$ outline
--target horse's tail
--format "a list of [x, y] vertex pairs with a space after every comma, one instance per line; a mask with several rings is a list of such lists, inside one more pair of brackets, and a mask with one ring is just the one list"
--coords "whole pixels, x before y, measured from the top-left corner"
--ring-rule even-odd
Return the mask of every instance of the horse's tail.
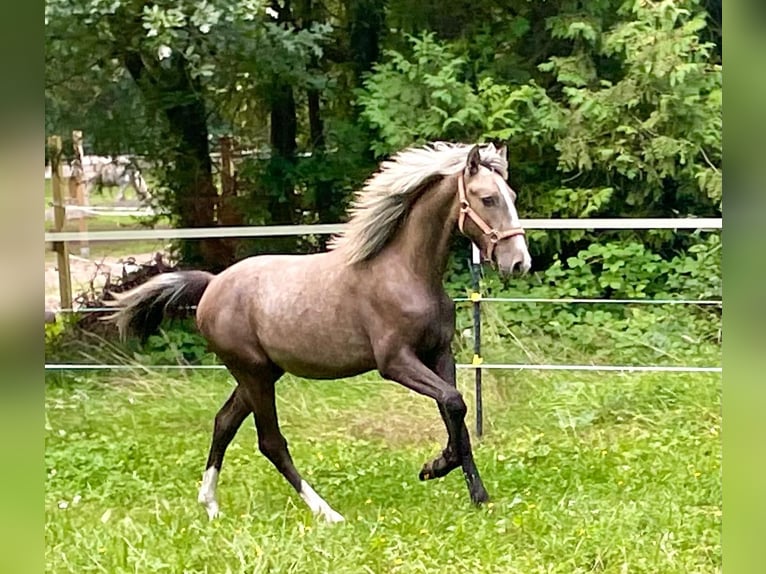
[[168, 316], [177, 316], [185, 314], [189, 308], [198, 304], [214, 275], [204, 271], [181, 271], [163, 273], [152, 278], [138, 287], [122, 293], [114, 293], [115, 300], [107, 303], [117, 309], [114, 313], [104, 318], [117, 326], [121, 339], [125, 340], [129, 334], [140, 335], [142, 342], [157, 331], [163, 319]]

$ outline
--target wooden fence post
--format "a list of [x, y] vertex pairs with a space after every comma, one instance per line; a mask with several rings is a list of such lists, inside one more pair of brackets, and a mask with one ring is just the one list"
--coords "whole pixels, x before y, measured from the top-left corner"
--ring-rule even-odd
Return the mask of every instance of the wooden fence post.
[[[76, 203], [80, 208], [80, 215], [78, 223], [78, 230], [83, 233], [87, 232], [88, 228], [88, 219], [86, 211], [89, 202], [85, 192], [84, 175], [84, 166], [82, 138], [82, 131], [78, 130], [73, 130], [72, 135], [75, 163], [78, 167], [70, 176], [74, 181], [74, 186]], [[80, 256], [88, 258], [90, 254], [88, 239], [82, 239], [80, 242]]]
[[[242, 216], [236, 204], [237, 193], [235, 171], [233, 160], [233, 139], [229, 136], [224, 136], [219, 139], [221, 157], [220, 158], [220, 172], [221, 190], [218, 207], [217, 219], [220, 226], [239, 226], [244, 224]], [[237, 247], [240, 241], [236, 238], [227, 238], [221, 240], [226, 249], [227, 255], [230, 259], [226, 264], [233, 264], [236, 260]]]
[[[62, 231], [66, 220], [66, 209], [62, 192], [62, 174], [61, 159], [62, 145], [60, 136], [49, 136], [48, 141], [51, 164], [51, 176], [53, 196], [54, 226], [55, 231]], [[72, 307], [72, 299], [71, 278], [69, 262], [68, 246], [66, 242], [55, 241], [53, 247], [57, 254], [57, 261], [61, 309], [68, 309]]]
[[236, 190], [232, 153], [233, 144], [231, 136], [224, 136], [219, 139], [221, 158], [220, 156], [221, 200], [218, 219], [220, 224], [224, 226], [236, 225], [241, 224], [235, 204]]

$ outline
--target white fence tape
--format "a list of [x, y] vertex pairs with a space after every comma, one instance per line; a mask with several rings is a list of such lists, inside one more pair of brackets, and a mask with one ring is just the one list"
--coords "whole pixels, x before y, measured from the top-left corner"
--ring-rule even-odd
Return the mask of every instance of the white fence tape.
[[[345, 224], [330, 224], [249, 226], [195, 228], [181, 228], [76, 232], [45, 232], [45, 242], [62, 241], [101, 241], [163, 239], [192, 239], [234, 237], [261, 237], [334, 234], [344, 230]], [[529, 230], [572, 230], [576, 229], [597, 230], [677, 229], [722, 230], [722, 218], [619, 218], [615, 219], [521, 219], [522, 226]]]
[[[587, 371], [653, 372], [673, 372], [696, 373], [704, 372], [715, 373], [722, 373], [722, 367], [665, 366], [619, 365], [557, 365], [535, 364], [483, 364], [479, 365], [469, 364], [456, 364], [457, 369], [477, 369], [532, 370]], [[146, 365], [110, 364], [57, 363], [45, 363], [45, 370], [141, 370], [145, 371], [158, 370], [223, 370], [227, 368], [223, 365]]]

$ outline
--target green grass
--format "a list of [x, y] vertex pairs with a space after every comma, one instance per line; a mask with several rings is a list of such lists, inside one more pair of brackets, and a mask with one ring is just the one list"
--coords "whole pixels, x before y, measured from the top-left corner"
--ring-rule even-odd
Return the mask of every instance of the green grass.
[[[319, 493], [346, 518], [345, 524], [329, 525], [317, 522], [279, 473], [256, 451], [253, 424], [247, 421], [229, 449], [218, 488], [223, 517], [210, 523], [195, 498], [207, 453], [214, 414], [232, 388], [224, 372], [166, 375], [136, 373], [70, 378], [48, 373], [46, 404], [46, 559], [48, 572], [246, 572], [347, 573], [430, 572], [563, 573], [600, 572], [692, 573], [721, 571], [721, 509], [720, 376], [699, 374], [661, 374], [523, 373], [485, 377], [485, 438], [474, 441], [477, 463], [493, 501], [483, 509], [471, 506], [460, 471], [426, 484], [416, 480], [421, 464], [440, 452], [445, 434], [435, 406], [428, 400], [371, 376], [344, 382], [309, 382], [287, 377], [278, 384], [282, 426], [298, 468]], [[471, 373], [460, 371], [460, 384], [472, 406]]]
[[[102, 193], [92, 193], [89, 198], [89, 205], [94, 206], [104, 207], [114, 205], [118, 194], [117, 187], [110, 188], [106, 187]], [[53, 201], [53, 193], [52, 180], [45, 178], [44, 187], [44, 193], [45, 209], [49, 209]], [[68, 178], [63, 178], [62, 183], [62, 194], [65, 199], [69, 197]], [[129, 187], [127, 193], [128, 198], [135, 198], [135, 193], [134, 189]]]

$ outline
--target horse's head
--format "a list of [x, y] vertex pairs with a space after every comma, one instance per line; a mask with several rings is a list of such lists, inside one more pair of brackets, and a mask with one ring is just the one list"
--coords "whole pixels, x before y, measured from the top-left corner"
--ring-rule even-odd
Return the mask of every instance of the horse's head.
[[514, 203], [517, 196], [501, 175], [482, 163], [478, 146], [474, 146], [468, 154], [466, 165], [458, 180], [461, 209], [459, 219], [460, 230], [479, 246], [484, 260], [495, 261], [501, 273], [508, 274], [517, 269], [525, 274], [531, 267], [531, 261], [522, 227]]

